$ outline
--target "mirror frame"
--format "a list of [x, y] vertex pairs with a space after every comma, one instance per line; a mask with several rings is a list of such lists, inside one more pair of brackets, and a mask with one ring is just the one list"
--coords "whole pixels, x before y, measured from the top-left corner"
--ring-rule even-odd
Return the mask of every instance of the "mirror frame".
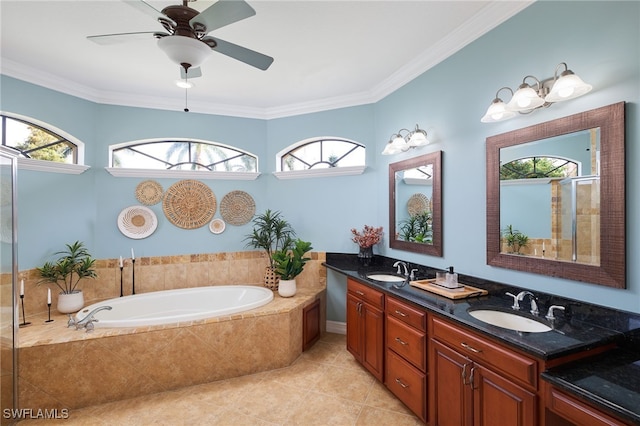
[[[488, 265], [596, 284], [617, 288], [626, 288], [625, 231], [625, 103], [622, 102], [486, 138], [487, 183], [486, 206], [487, 233], [486, 250]], [[500, 149], [507, 147], [596, 127], [600, 127], [600, 265], [598, 266], [501, 253], [500, 208], [500, 183], [499, 179], [500, 157]]]
[[[389, 227], [390, 231], [389, 246], [392, 248], [435, 256], [442, 257], [442, 190], [441, 186], [442, 166], [442, 151], [431, 153], [389, 164]], [[396, 207], [395, 203], [396, 195], [396, 187], [395, 174], [399, 171], [411, 169], [426, 164], [433, 164], [432, 193], [432, 206], [433, 218], [432, 222], [433, 238], [433, 244], [427, 244], [404, 241], [396, 238]]]

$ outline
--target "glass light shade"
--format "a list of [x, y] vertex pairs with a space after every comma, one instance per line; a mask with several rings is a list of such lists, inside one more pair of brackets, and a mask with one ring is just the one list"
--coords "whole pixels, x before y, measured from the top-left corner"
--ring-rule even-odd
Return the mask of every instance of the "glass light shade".
[[176, 84], [179, 88], [188, 89], [193, 87], [194, 85], [193, 83], [187, 80], [176, 80], [175, 82]]
[[429, 142], [427, 138], [427, 134], [424, 130], [416, 128], [416, 129], [411, 135], [409, 139], [409, 143], [408, 144], [412, 147], [418, 147], [423, 146], [428, 144]]
[[561, 77], [558, 78], [553, 85], [551, 90], [545, 98], [545, 102], [557, 102], [572, 99], [583, 95], [592, 90], [592, 86], [586, 83], [579, 77], [569, 70], [562, 73]]
[[515, 93], [512, 98], [506, 106], [508, 110], [516, 112], [530, 111], [541, 106], [545, 103], [545, 100], [539, 96], [537, 92], [527, 84], [523, 83]]
[[496, 122], [512, 118], [517, 114], [512, 111], [506, 109], [506, 104], [500, 99], [496, 97], [487, 110], [485, 114], [481, 119], [482, 123]]
[[395, 147], [394, 146], [392, 142], [391, 141], [385, 145], [385, 149], [382, 151], [382, 155], [393, 155], [401, 152], [401, 150]]
[[187, 64], [193, 67], [198, 67], [208, 58], [211, 52], [211, 48], [207, 45], [199, 40], [184, 36], [176, 35], [161, 37], [157, 42], [160, 49], [168, 56], [170, 60], [180, 65]]

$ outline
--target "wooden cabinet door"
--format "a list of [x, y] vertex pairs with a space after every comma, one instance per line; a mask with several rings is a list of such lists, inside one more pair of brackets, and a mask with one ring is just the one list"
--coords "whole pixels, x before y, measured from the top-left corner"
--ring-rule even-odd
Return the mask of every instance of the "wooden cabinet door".
[[363, 304], [361, 311], [361, 318], [363, 325], [363, 336], [362, 363], [378, 380], [383, 381], [384, 377], [384, 315], [382, 310]]
[[507, 425], [512, 426], [533, 426], [537, 425], [536, 395], [476, 363], [473, 370], [474, 425], [479, 426]]
[[360, 319], [360, 313], [362, 302], [357, 298], [349, 293], [347, 295], [347, 349], [358, 361], [362, 362], [362, 322]]
[[[473, 422], [473, 389], [470, 383], [470, 376], [473, 365], [472, 361], [455, 351], [442, 344], [436, 340], [432, 339], [429, 345], [430, 361], [429, 377], [430, 413], [430, 424], [434, 426], [471, 426]], [[501, 423], [492, 423], [497, 426]]]

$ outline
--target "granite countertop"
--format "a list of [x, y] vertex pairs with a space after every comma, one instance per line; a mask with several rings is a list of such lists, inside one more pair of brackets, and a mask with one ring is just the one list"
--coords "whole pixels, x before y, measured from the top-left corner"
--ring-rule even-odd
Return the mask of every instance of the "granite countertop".
[[[518, 332], [491, 325], [478, 320], [469, 315], [468, 310], [484, 307], [501, 310], [511, 310], [512, 299], [504, 293], [509, 292], [515, 294], [525, 289], [459, 274], [459, 282], [487, 290], [488, 294], [484, 296], [453, 300], [407, 285], [399, 289], [394, 288], [391, 283], [369, 280], [366, 275], [376, 272], [395, 273], [393, 265], [396, 260], [377, 255], [368, 265], [361, 264], [356, 255], [327, 252], [325, 266], [349, 277], [354, 278], [386, 293], [411, 302], [428, 310], [470, 327], [475, 331], [497, 339], [506, 344], [544, 360], [549, 360], [609, 344], [617, 344], [620, 348], [583, 361], [570, 363], [547, 371], [541, 377], [553, 384], [629, 421], [640, 425], [640, 316], [638, 315], [539, 292], [535, 292], [538, 302], [540, 313], [537, 320], [547, 323], [553, 330], [541, 333]], [[416, 279], [434, 278], [437, 269], [411, 263], [411, 268], [418, 268]], [[556, 311], [557, 320], [550, 322], [543, 318], [550, 305], [560, 305], [566, 308], [565, 312]], [[523, 309], [519, 314], [533, 318], [528, 312], [529, 304], [528, 300], [522, 303]]]

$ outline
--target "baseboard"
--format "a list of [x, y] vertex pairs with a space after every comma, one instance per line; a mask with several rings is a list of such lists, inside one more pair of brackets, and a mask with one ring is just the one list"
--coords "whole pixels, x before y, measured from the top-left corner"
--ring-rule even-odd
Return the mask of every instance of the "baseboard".
[[326, 320], [326, 331], [332, 333], [341, 334], [346, 335], [346, 322], [342, 322], [330, 321]]

